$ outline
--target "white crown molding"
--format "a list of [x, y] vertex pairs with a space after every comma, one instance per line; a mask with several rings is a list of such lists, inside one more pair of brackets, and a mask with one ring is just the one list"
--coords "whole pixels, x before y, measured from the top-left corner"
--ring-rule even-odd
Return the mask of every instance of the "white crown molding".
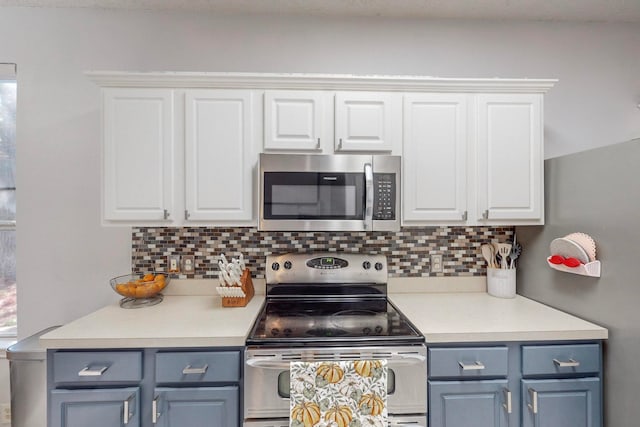
[[179, 88], [230, 88], [322, 90], [428, 91], [447, 92], [533, 93], [546, 93], [559, 80], [555, 79], [449, 78], [422, 76], [351, 75], [345, 74], [303, 74], [271, 73], [233, 73], [211, 72], [131, 72], [89, 71], [84, 74], [101, 87], [137, 87], [158, 88], [162, 87]]

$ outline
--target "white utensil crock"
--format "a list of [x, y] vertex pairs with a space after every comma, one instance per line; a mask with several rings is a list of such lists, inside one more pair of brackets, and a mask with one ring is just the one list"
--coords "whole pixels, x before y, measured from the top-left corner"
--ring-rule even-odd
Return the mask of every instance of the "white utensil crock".
[[487, 267], [487, 292], [493, 296], [503, 298], [514, 298], [516, 295], [516, 269], [507, 269], [491, 268]]

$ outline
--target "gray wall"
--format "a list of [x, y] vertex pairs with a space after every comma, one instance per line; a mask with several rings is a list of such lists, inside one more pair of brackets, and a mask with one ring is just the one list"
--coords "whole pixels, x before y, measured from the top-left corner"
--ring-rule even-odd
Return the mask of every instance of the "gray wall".
[[639, 111], [636, 106], [640, 97], [640, 30], [639, 24], [587, 24], [524, 22], [435, 21], [404, 19], [377, 19], [259, 16], [221, 16], [205, 13], [75, 9], [0, 8], [0, 62], [18, 63], [17, 163], [18, 203], [17, 263], [19, 336], [25, 337], [45, 327], [65, 323], [118, 299], [107, 283], [109, 278], [130, 269], [131, 229], [100, 227], [100, 109], [98, 88], [83, 75], [85, 70], [299, 72], [428, 75], [450, 77], [505, 77], [560, 78], [560, 82], [546, 97], [546, 152], [549, 157], [640, 136]]
[[[605, 425], [609, 427], [637, 426], [640, 419], [640, 406], [637, 398], [640, 387], [640, 262], [638, 246], [640, 241], [640, 139], [545, 161], [546, 225], [542, 227], [516, 227], [517, 238], [525, 246], [518, 273], [518, 293], [589, 320], [609, 329], [610, 337], [605, 346]], [[555, 271], [548, 267], [545, 260], [549, 255], [549, 244], [553, 239], [573, 232], [585, 232], [593, 237], [597, 245], [597, 257], [602, 263], [601, 278], [593, 278]]]

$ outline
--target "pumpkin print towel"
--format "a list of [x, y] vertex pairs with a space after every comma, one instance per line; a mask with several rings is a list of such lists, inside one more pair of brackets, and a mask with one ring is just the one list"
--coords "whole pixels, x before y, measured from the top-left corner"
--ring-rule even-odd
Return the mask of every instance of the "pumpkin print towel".
[[322, 362], [290, 362], [290, 427], [387, 427], [387, 360], [359, 360], [357, 361]]

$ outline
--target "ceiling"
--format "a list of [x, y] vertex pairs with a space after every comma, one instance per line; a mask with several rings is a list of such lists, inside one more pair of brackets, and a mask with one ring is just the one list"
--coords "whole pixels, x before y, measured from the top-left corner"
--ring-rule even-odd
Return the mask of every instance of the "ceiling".
[[0, 6], [55, 7], [129, 9], [177, 10], [209, 11], [223, 13], [280, 14], [292, 15], [386, 17], [492, 19], [549, 20], [587, 22], [629, 22], [640, 23], [640, 0], [0, 0]]

